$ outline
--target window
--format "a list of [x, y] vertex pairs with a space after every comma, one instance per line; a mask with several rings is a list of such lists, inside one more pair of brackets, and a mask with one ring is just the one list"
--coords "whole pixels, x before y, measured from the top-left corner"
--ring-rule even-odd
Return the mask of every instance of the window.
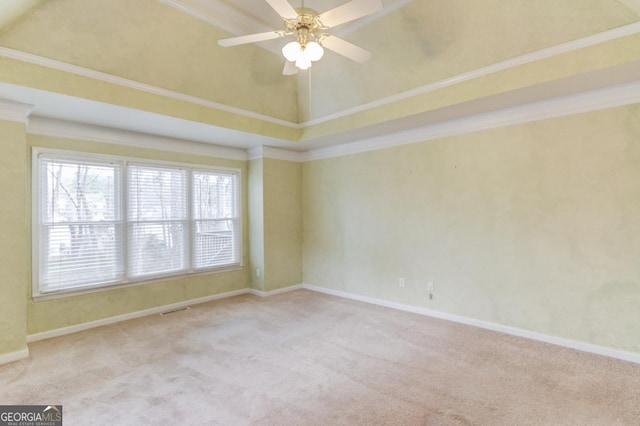
[[215, 173], [203, 171], [195, 171], [193, 175], [193, 200], [195, 247], [195, 269], [220, 266], [233, 261], [237, 248], [238, 243], [234, 236], [238, 234], [239, 226], [239, 219], [238, 208], [235, 195], [237, 191], [235, 175], [228, 173]]
[[130, 277], [138, 277], [182, 271], [188, 268], [187, 236], [188, 224], [187, 201], [187, 174], [186, 170], [136, 165], [129, 165], [128, 170], [128, 201], [127, 205], [128, 217], [128, 260]]
[[40, 214], [40, 287], [42, 291], [53, 291], [69, 287], [76, 287], [100, 283], [110, 283], [122, 281], [124, 276], [122, 237], [122, 224], [120, 212], [121, 185], [120, 181], [121, 169], [120, 164], [93, 162], [77, 162], [61, 159], [57, 160], [42, 158], [40, 162], [39, 198]]
[[192, 165], [133, 161], [123, 158], [34, 150], [34, 245], [34, 296], [71, 292], [93, 288], [132, 283], [161, 277], [232, 268], [241, 266], [241, 229], [239, 199], [239, 170], [218, 169]]

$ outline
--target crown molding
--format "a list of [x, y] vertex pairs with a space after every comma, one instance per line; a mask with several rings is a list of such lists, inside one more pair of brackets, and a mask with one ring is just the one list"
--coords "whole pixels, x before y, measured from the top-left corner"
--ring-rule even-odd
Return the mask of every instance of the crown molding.
[[640, 22], [628, 25], [544, 49], [497, 63], [425, 85], [394, 95], [321, 117], [300, 123], [302, 127], [308, 127], [387, 105], [463, 82], [519, 66], [609, 41], [635, 34], [640, 33]]
[[30, 115], [35, 106], [27, 104], [21, 103], [0, 99], [0, 120], [12, 121], [26, 124], [28, 121]]
[[[612, 40], [635, 34], [640, 32], [640, 22], [639, 22], [541, 50], [435, 82], [391, 96], [321, 117], [300, 123], [296, 123], [221, 104], [216, 102], [176, 92], [74, 65], [16, 50], [0, 46], [0, 57], [5, 57], [78, 75], [137, 90], [199, 105], [258, 120], [296, 129], [302, 129], [386, 105], [463, 82], [525, 64]], [[402, 6], [404, 0], [398, 0], [398, 7]], [[164, 0], [164, 2], [175, 2], [180, 0]], [[396, 4], [392, 4], [388, 9], [393, 9]]]
[[[305, 162], [337, 157], [399, 146], [479, 131], [599, 110], [640, 103], [640, 79], [633, 82], [532, 103], [438, 123], [388, 135], [359, 140], [355, 142], [301, 152], [265, 146], [260, 146], [247, 150], [127, 131], [40, 117], [33, 117], [28, 120], [27, 129], [28, 133], [117, 144], [213, 157], [244, 161], [265, 158], [296, 162]], [[0, 102], [0, 112], [3, 105], [12, 105], [24, 113], [32, 110], [30, 105]]]
[[356, 142], [311, 150], [302, 154], [302, 161], [313, 161], [382, 149], [479, 131], [536, 121], [594, 111], [621, 106], [640, 103], [640, 79], [633, 82], [532, 103], [443, 122], [393, 134], [360, 140]]
[[210, 157], [245, 161], [247, 157], [247, 150], [197, 142], [152, 135], [109, 128], [40, 117], [34, 117], [29, 120], [27, 127], [27, 133], [32, 134], [91, 141], [95, 142], [117, 144], [142, 148], [155, 149], [173, 152], [191, 154]]
[[287, 161], [298, 162], [302, 162], [305, 158], [303, 152], [300, 152], [277, 148], [270, 147], [266, 146], [259, 146], [248, 150], [248, 160], [252, 160], [266, 158]]
[[136, 90], [177, 100], [191, 103], [249, 118], [255, 119], [270, 123], [292, 128], [302, 128], [299, 124], [234, 107], [208, 100], [131, 80], [105, 73], [78, 66], [32, 54], [0, 46], [0, 57], [4, 57], [77, 75]]
[[249, 161], [263, 158], [263, 151], [265, 147], [261, 146], [258, 146], [247, 150], [247, 158]]

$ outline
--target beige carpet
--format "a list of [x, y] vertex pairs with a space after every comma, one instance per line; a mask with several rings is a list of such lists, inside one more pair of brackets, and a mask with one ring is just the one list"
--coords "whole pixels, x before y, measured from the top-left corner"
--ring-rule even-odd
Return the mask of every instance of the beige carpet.
[[203, 424], [240, 425], [622, 425], [640, 425], [640, 365], [605, 358], [439, 320], [301, 290], [265, 299], [247, 295], [201, 305], [166, 316], [157, 315], [32, 344], [30, 359], [0, 367], [0, 404], [64, 404], [65, 425], [192, 425]]

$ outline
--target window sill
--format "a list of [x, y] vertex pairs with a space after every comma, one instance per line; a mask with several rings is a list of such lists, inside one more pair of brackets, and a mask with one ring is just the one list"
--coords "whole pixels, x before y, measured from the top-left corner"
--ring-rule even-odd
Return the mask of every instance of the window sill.
[[60, 290], [32, 295], [33, 302], [38, 302], [69, 297], [114, 290], [174, 280], [186, 279], [187, 278], [242, 270], [245, 267], [242, 265], [235, 265], [227, 267], [188, 273], [149, 278], [138, 281], [87, 287], [82, 287]]

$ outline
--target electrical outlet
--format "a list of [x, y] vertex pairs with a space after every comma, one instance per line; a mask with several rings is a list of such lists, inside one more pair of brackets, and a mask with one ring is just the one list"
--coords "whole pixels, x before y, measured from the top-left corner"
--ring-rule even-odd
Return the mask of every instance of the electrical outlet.
[[405, 286], [405, 280], [404, 278], [400, 278], [399, 277], [398, 284], [400, 288], [404, 288]]
[[430, 301], [431, 300], [433, 299], [434, 287], [434, 285], [432, 281], [429, 281], [428, 284], [427, 288], [429, 297]]
[[255, 269], [256, 277], [260, 278], [258, 277], [261, 277], [261, 270], [260, 268], [257, 268]]

